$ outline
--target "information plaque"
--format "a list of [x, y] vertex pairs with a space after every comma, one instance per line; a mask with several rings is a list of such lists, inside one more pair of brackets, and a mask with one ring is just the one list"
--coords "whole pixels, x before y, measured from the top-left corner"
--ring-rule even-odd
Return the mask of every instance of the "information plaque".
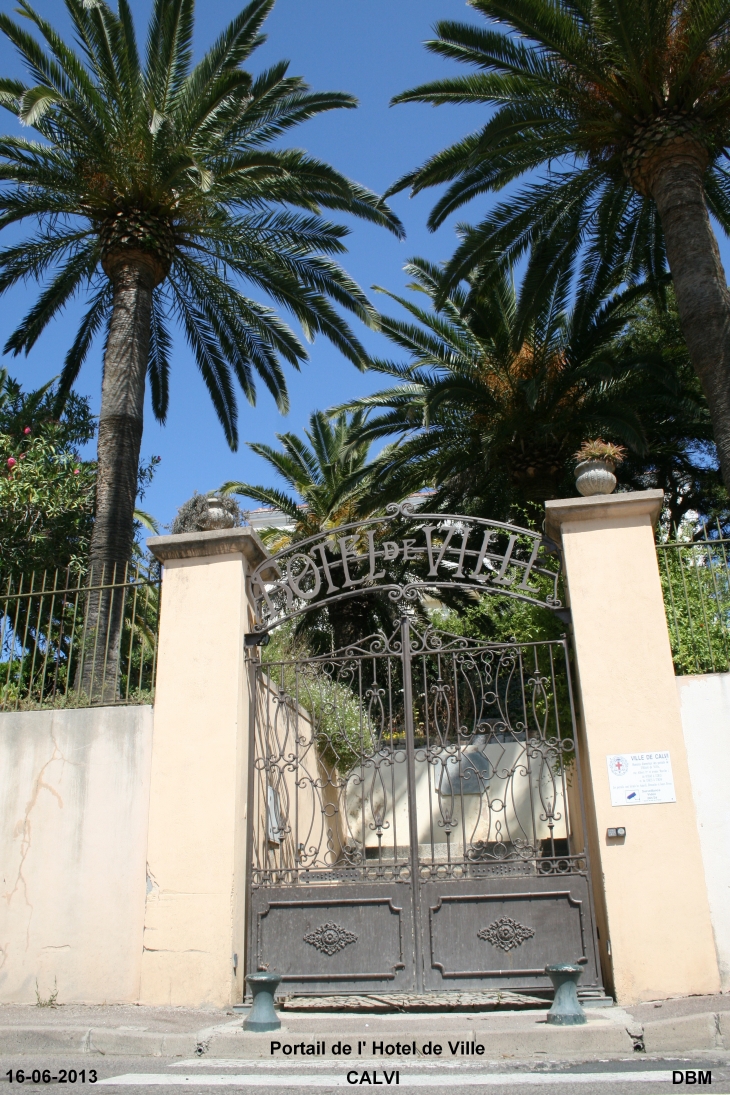
[[612, 806], [622, 806], [667, 803], [677, 802], [669, 752], [627, 753], [607, 756], [608, 772]]

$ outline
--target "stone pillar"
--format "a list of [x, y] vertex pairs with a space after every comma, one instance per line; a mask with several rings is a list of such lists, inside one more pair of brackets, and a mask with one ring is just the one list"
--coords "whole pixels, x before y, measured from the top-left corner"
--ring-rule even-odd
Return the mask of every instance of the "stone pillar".
[[[546, 534], [562, 546], [573, 631], [587, 773], [589, 820], [602, 956], [610, 957], [617, 1000], [623, 1004], [677, 995], [718, 993], [720, 984], [710, 913], [654, 539], [654, 528], [663, 503], [662, 491], [652, 491], [547, 501]], [[676, 791], [676, 803], [612, 807], [606, 755], [669, 750]], [[625, 839], [608, 839], [607, 828], [626, 827]]]
[[265, 550], [253, 531], [246, 528], [153, 538], [147, 544], [164, 566], [151, 769], [146, 908], [140, 1003], [179, 1006], [227, 1005], [243, 998], [244, 979], [249, 703], [243, 643], [250, 624], [246, 580], [248, 571], [266, 558]]

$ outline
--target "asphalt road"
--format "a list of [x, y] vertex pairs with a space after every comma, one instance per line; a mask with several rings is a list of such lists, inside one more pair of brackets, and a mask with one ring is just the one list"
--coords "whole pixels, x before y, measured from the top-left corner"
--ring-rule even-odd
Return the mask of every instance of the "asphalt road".
[[370, 1090], [375, 1086], [438, 1092], [453, 1088], [475, 1095], [565, 1095], [667, 1095], [671, 1092], [704, 1090], [717, 1095], [730, 1095], [730, 1054], [677, 1059], [637, 1058], [577, 1064], [548, 1060], [524, 1065], [483, 1061], [471, 1065], [460, 1062], [342, 1062], [303, 1062], [247, 1060], [178, 1059], [111, 1057], [84, 1055], [72, 1060], [69, 1056], [4, 1057], [0, 1063], [0, 1082], [9, 1086], [1, 1094], [61, 1088], [65, 1095], [100, 1087], [112, 1095], [164, 1095], [183, 1095], [219, 1095], [260, 1091], [266, 1095], [290, 1095], [298, 1091], [327, 1093], [349, 1089]]

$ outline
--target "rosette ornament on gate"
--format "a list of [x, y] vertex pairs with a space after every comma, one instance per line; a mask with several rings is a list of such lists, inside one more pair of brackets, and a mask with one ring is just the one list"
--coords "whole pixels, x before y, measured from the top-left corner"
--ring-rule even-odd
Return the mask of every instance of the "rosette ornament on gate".
[[479, 938], [506, 952], [523, 944], [528, 939], [536, 935], [534, 930], [509, 917], [502, 917], [477, 933]]
[[331, 956], [344, 949], [347, 945], [357, 942], [358, 936], [333, 922], [327, 922], [303, 937], [304, 942], [308, 943], [321, 952]]

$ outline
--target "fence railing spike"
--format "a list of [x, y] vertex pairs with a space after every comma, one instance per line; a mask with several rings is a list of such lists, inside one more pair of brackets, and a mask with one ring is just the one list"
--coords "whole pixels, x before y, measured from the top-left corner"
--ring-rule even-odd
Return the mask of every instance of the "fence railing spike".
[[[121, 704], [151, 703], [154, 694], [159, 620], [160, 579], [158, 567], [147, 569], [137, 564], [101, 569], [101, 582], [92, 571], [56, 568], [5, 577], [0, 591], [0, 711]], [[102, 580], [111, 574], [112, 581]]]

